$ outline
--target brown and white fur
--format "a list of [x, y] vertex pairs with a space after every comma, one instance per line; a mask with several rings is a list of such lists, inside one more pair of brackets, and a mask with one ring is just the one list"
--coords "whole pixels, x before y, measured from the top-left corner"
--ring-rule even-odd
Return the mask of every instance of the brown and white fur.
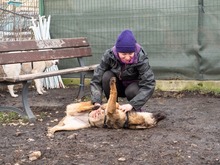
[[[58, 60], [51, 60], [49, 61], [41, 61], [30, 63], [32, 62], [24, 63], [20, 63], [12, 64], [2, 65], [3, 70], [6, 75], [6, 76], [11, 77], [15, 77], [20, 75], [21, 74], [38, 73], [44, 72], [46, 68], [48, 68], [58, 63]], [[42, 79], [35, 79], [35, 86], [38, 93], [38, 94], [42, 94], [41, 95], [46, 92], [43, 88], [43, 86]], [[14, 93], [14, 85], [8, 85], [8, 89], [11, 96], [14, 97], [18, 97], [18, 95]]]
[[49, 127], [47, 137], [53, 137], [55, 132], [65, 130], [75, 130], [92, 127], [104, 127], [104, 122], [108, 129], [109, 128], [119, 129], [125, 127], [125, 123], [127, 120], [126, 128], [131, 129], [143, 129], [150, 128], [154, 126], [161, 120], [165, 118], [164, 114], [158, 113], [155, 114], [147, 112], [137, 112], [131, 111], [127, 114], [119, 109], [119, 104], [116, 102], [117, 98], [116, 79], [112, 78], [110, 81], [110, 97], [107, 103], [98, 108], [89, 101], [85, 102], [75, 103], [67, 105], [66, 110], [66, 115], [58, 124], [53, 127]]

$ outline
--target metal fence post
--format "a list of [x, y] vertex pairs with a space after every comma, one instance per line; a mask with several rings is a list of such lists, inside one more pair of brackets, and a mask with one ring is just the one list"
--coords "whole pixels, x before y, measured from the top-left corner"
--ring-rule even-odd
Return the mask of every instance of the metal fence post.
[[39, 0], [39, 14], [40, 16], [44, 15], [44, 0]]
[[205, 14], [204, 9], [204, 0], [198, 0], [198, 43], [201, 47], [202, 43], [203, 35], [203, 28], [204, 24], [203, 26], [204, 12]]
[[197, 40], [199, 48], [197, 53], [198, 63], [199, 61], [198, 66], [198, 75], [200, 80], [204, 79], [203, 78], [203, 68], [202, 70], [203, 61], [202, 57], [200, 53], [200, 52], [204, 47], [203, 41], [204, 37], [204, 21], [203, 23], [204, 19], [204, 0], [198, 0], [198, 35]]

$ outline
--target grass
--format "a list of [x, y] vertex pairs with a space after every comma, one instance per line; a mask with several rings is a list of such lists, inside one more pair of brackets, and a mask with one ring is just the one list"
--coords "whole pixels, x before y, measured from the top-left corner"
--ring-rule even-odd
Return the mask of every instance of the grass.
[[[18, 123], [16, 122], [23, 123], [27, 123], [29, 122], [28, 118], [23, 118], [18, 114], [15, 112], [0, 112], [0, 122], [1, 124], [5, 123], [3, 124], [15, 123], [13, 122]], [[37, 119], [39, 120], [43, 119], [47, 116], [46, 113], [47, 112], [41, 112], [38, 116], [37, 114]]]
[[220, 93], [220, 81], [205, 81], [187, 80], [157, 80], [156, 90], [157, 89], [158, 89], [162, 91], [174, 91], [178, 92], [185, 91], [191, 91], [191, 92], [195, 91], [199, 91], [202, 93], [212, 93], [216, 95], [219, 95]]
[[[22, 118], [16, 113], [14, 112], [0, 112], [0, 123], [12, 123], [12, 122], [17, 121]], [[24, 120], [24, 123], [26, 119], [21, 119]]]

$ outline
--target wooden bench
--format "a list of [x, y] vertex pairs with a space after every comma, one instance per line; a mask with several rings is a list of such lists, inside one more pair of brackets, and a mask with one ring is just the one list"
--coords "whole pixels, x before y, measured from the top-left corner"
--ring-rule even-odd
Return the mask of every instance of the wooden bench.
[[75, 38], [55, 39], [45, 40], [35, 41], [37, 40], [20, 41], [0, 42], [0, 65], [9, 64], [29, 62], [39, 61], [54, 60], [72, 58], [77, 58], [79, 65], [78, 67], [73, 66], [72, 68], [63, 69], [55, 71], [47, 72], [32, 74], [20, 75], [17, 77], [5, 77], [7, 76], [0, 77], [0, 84], [8, 85], [13, 84], [22, 83], [23, 87], [22, 88], [22, 98], [23, 110], [16, 107], [6, 106], [0, 106], [0, 111], [13, 111], [17, 113], [23, 117], [27, 117], [31, 121], [35, 121], [36, 118], [32, 111], [28, 102], [28, 88], [31, 83], [33, 79], [42, 78], [59, 75], [69, 74], [76, 73], [80, 73], [80, 82], [78, 94], [76, 99], [81, 99], [84, 95], [84, 86], [85, 76], [88, 71], [93, 71], [97, 64], [95, 65], [86, 66], [84, 62], [83, 58], [92, 56], [91, 48], [86, 38], [80, 37], [82, 38]]

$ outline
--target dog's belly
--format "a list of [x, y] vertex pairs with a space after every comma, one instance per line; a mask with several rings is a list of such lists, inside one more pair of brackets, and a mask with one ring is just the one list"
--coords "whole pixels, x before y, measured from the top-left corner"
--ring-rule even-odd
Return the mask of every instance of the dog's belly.
[[81, 128], [82, 127], [89, 126], [88, 118], [87, 118], [83, 116], [69, 116], [64, 120], [64, 124], [66, 125], [70, 125], [72, 126]]

